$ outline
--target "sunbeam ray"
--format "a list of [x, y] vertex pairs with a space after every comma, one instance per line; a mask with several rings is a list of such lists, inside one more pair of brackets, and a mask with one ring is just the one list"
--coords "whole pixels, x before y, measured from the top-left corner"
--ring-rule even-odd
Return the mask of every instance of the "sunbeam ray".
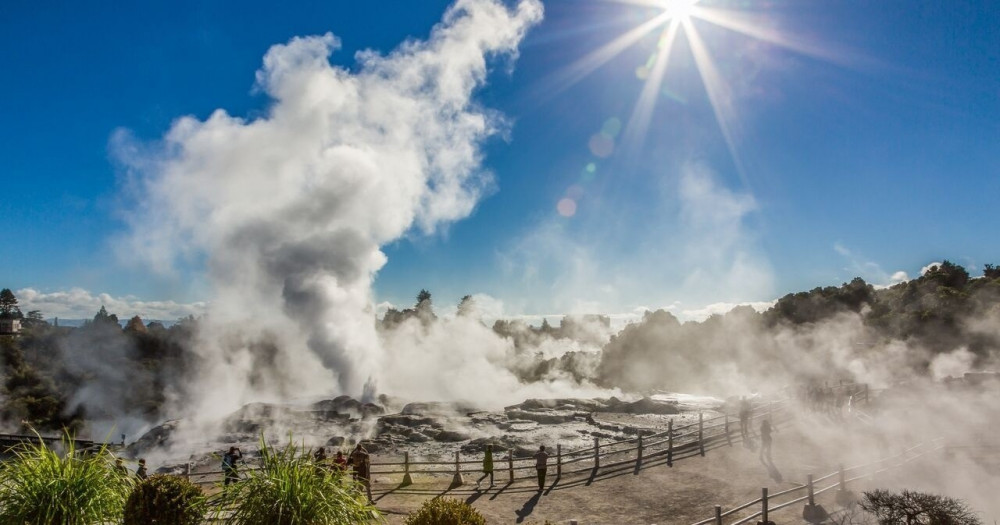
[[657, 57], [627, 124], [624, 136], [624, 145], [633, 151], [641, 148], [652, 117], [670, 56], [680, 25], [679, 19], [673, 18], [660, 40]]
[[755, 20], [747, 14], [725, 9], [693, 6], [691, 16], [724, 28], [795, 52], [807, 56], [827, 61], [842, 66], [847, 66], [859, 63], [862, 59], [845, 52], [836, 50], [827, 45], [822, 46], [799, 39], [793, 39], [788, 34], [783, 34], [761, 22]]
[[706, 46], [690, 19], [681, 22], [685, 35], [690, 43], [692, 53], [697, 68], [702, 80], [718, 123], [742, 182], [746, 188], [751, 189], [743, 162], [737, 147], [740, 137], [739, 122], [733, 102], [731, 93], [726, 83], [722, 79]]
[[659, 26], [667, 22], [670, 18], [670, 13], [664, 12], [619, 36], [610, 42], [589, 53], [558, 72], [549, 80], [546, 92], [561, 92], [573, 85], [622, 52]]

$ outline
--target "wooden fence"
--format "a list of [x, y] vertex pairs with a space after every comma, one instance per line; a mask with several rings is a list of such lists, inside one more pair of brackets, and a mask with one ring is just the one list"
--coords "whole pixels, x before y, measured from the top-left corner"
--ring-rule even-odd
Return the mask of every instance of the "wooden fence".
[[[724, 525], [729, 517], [728, 525], [742, 525], [759, 517], [762, 523], [769, 522], [769, 514], [799, 503], [805, 502], [808, 507], [815, 508], [815, 497], [831, 490], [837, 489], [837, 503], [845, 503], [854, 497], [847, 488], [849, 483], [868, 478], [901, 466], [925, 455], [943, 448], [940, 438], [911, 447], [896, 455], [884, 458], [868, 463], [838, 470], [815, 479], [809, 474], [806, 484], [771, 494], [768, 493], [768, 488], [761, 488], [761, 497], [724, 511], [722, 506], [716, 504], [714, 515], [692, 525]], [[742, 511], [750, 509], [759, 505], [760, 510], [732, 521], [735, 515]], [[836, 480], [821, 488], [816, 487], [835, 478]]]
[[[647, 460], [664, 459], [669, 467], [678, 457], [694, 455], [704, 456], [706, 447], [723, 442], [731, 447], [734, 433], [739, 436], [739, 419], [727, 413], [709, 419], [699, 412], [697, 422], [677, 426], [670, 419], [667, 430], [655, 433], [640, 432], [635, 438], [613, 441], [603, 441], [595, 436], [593, 447], [566, 450], [558, 443], [549, 460], [549, 472], [554, 472], [556, 477], [634, 463], [638, 465]], [[401, 461], [373, 461], [370, 465], [372, 479], [378, 476], [382, 478], [399, 476], [399, 486], [411, 485], [413, 475], [452, 476], [452, 487], [464, 485], [464, 474], [482, 474], [482, 454], [476, 454], [476, 459], [463, 459], [462, 452], [456, 450], [452, 461], [411, 460], [409, 452], [404, 452]], [[536, 478], [536, 467], [534, 457], [516, 457], [509, 450], [506, 456], [494, 459], [495, 475], [503, 476], [504, 471], [509, 482]], [[763, 418], [771, 418], [773, 424], [777, 424], [791, 417], [789, 399], [754, 404], [748, 425], [752, 428]], [[222, 470], [193, 473], [188, 466], [182, 474], [197, 484], [205, 485], [219, 483], [222, 478]], [[841, 384], [834, 387], [867, 402], [868, 389], [866, 385]], [[250, 470], [257, 468], [251, 465], [243, 468]]]

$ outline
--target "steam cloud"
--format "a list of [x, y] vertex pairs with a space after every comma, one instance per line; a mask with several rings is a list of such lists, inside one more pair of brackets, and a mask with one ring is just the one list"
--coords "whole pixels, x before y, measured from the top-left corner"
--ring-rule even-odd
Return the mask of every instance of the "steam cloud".
[[475, 105], [471, 95], [487, 78], [487, 59], [514, 56], [525, 32], [543, 16], [538, 0], [523, 0], [509, 9], [496, 0], [458, 0], [426, 41], [408, 41], [386, 56], [369, 51], [359, 53], [356, 72], [331, 65], [327, 57], [340, 46], [334, 34], [296, 38], [268, 50], [256, 79], [258, 88], [275, 100], [264, 117], [248, 120], [217, 110], [204, 122], [188, 116], [176, 120], [156, 155], [129, 153], [144, 149], [122, 142], [119, 148], [141, 191], [132, 220], [128, 249], [161, 271], [170, 271], [178, 261], [204, 261], [214, 293], [196, 349], [206, 363], [190, 394], [202, 403], [193, 409], [200, 417], [215, 418], [251, 400], [339, 392], [357, 395], [384, 367], [385, 354], [375, 329], [371, 282], [387, 259], [379, 248], [415, 228], [427, 234], [468, 215], [492, 180], [481, 168], [480, 144], [503, 125], [500, 117]]

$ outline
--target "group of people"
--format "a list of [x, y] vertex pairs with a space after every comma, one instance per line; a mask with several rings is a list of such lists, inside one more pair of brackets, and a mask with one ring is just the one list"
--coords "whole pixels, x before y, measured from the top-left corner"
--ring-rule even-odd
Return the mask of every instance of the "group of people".
[[[741, 396], [738, 409], [741, 437], [746, 445], [751, 445], [754, 436], [753, 436], [750, 424], [752, 417], [753, 409], [751, 401], [745, 396]], [[771, 461], [773, 427], [770, 421], [770, 417], [765, 417], [760, 424], [760, 441], [759, 456], [762, 461], [766, 455], [768, 461]]]
[[[138, 461], [138, 465], [135, 472], [135, 476], [140, 480], [144, 480], [148, 478], [148, 474], [145, 459], [140, 458]], [[114, 468], [118, 474], [124, 477], [130, 477], [130, 470], [126, 467], [122, 458], [116, 458]]]
[[[325, 447], [321, 447], [314, 452], [313, 457], [315, 464], [320, 468], [330, 468], [337, 472], [346, 472], [349, 465], [352, 470], [352, 478], [363, 485], [370, 501], [372, 497], [370, 474], [370, 455], [360, 442], [346, 458], [343, 452], [338, 450], [331, 462], [326, 453]], [[242, 451], [237, 447], [233, 446], [222, 456], [222, 470], [224, 474], [224, 487], [239, 481], [238, 463], [243, 459]]]
[[[494, 487], [494, 475], [493, 444], [488, 444], [485, 450], [482, 465], [482, 470], [483, 474], [476, 483], [478, 489], [483, 481], [489, 476], [489, 487]], [[542, 491], [544, 487], [547, 471], [547, 464], [549, 457], [544, 445], [541, 445], [538, 450], [533, 456], [536, 462], [536, 467], [538, 486], [538, 491]]]

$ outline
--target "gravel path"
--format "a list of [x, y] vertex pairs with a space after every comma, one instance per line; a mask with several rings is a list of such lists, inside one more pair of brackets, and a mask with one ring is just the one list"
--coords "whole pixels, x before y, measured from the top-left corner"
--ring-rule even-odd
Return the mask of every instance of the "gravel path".
[[[770, 466], [759, 460], [756, 452], [746, 448], [736, 439], [731, 447], [724, 442], [711, 445], [703, 458], [696, 453], [677, 458], [671, 468], [663, 456], [645, 460], [637, 469], [634, 459], [621, 466], [604, 466], [593, 476], [591, 470], [565, 475], [554, 481], [555, 469], [551, 465], [545, 490], [539, 493], [533, 480], [516, 480], [508, 485], [506, 469], [497, 470], [497, 486], [480, 492], [475, 489], [475, 480], [467, 476], [462, 486], [449, 490], [450, 476], [414, 476], [414, 485], [398, 488], [398, 480], [376, 478], [375, 495], [377, 506], [386, 513], [388, 524], [402, 524], [407, 514], [429, 499], [438, 496], [457, 498], [470, 503], [484, 515], [489, 523], [568, 523], [570, 519], [577, 519], [581, 525], [604, 524], [690, 524], [712, 516], [716, 503], [727, 509], [760, 497], [760, 487], [768, 487], [771, 493], [804, 484], [808, 474], [822, 475], [836, 470], [839, 461], [848, 464], [869, 459], [850, 452], [839, 454], [824, 453], [817, 443], [791, 426], [785, 425], [775, 433], [773, 460]], [[782, 512], [783, 521], [801, 521], [802, 505], [795, 504]]]

